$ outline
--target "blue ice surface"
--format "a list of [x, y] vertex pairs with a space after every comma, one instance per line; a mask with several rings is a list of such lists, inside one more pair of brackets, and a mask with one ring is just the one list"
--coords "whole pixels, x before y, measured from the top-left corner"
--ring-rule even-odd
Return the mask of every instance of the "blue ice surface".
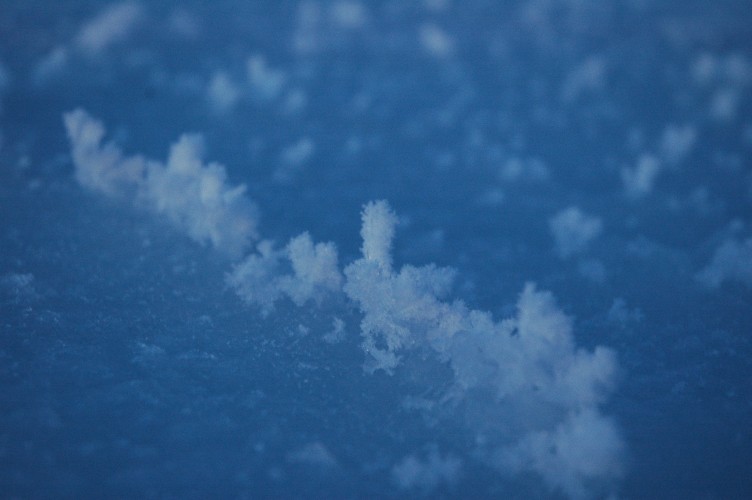
[[[401, 217], [393, 256], [398, 263], [449, 265], [458, 271], [453, 295], [497, 318], [509, 317], [526, 281], [552, 292], [562, 309], [573, 318], [576, 343], [589, 350], [600, 344], [615, 350], [620, 367], [618, 384], [601, 409], [617, 423], [626, 445], [621, 478], [587, 488], [582, 496], [638, 498], [752, 498], [752, 297], [751, 258], [741, 259], [716, 287], [699, 279], [725, 241], [748, 241], [752, 219], [752, 9], [746, 1], [416, 1], [146, 2], [135, 4], [84, 1], [4, 1], [0, 16], [0, 497], [445, 497], [558, 498], [566, 494], [532, 474], [498, 470], [477, 450], [496, 414], [467, 416], [444, 401], [453, 383], [447, 363], [418, 354], [408, 357], [394, 374], [364, 372], [358, 308], [345, 304], [295, 306], [282, 300], [268, 317], [241, 302], [224, 280], [234, 261], [192, 240], [164, 219], [125, 200], [89, 192], [77, 183], [61, 115], [79, 107], [106, 123], [108, 134], [125, 152], [164, 160], [170, 144], [186, 131], [204, 134], [208, 158], [224, 164], [232, 184], [245, 183], [260, 212], [260, 232], [281, 244], [303, 231], [336, 244], [344, 265], [360, 257], [360, 207], [369, 200], [387, 199]], [[572, 206], [600, 219], [602, 231], [572, 257], [561, 257], [549, 225], [551, 218]], [[461, 461], [460, 471], [410, 487], [395, 472], [406, 456], [427, 460], [434, 451]], [[84, 27], [113, 5], [133, 9], [135, 17], [102, 28], [110, 35], [125, 23], [130, 27], [98, 48], [81, 41]], [[647, 155], [657, 157], [661, 166], [642, 194], [630, 194], [626, 179]], [[690, 130], [695, 138], [674, 162], [664, 143], [669, 128]], [[237, 89], [224, 105], [210, 94], [211, 80], [221, 72]], [[247, 62], [254, 55], [283, 80], [248, 78]], [[346, 323], [344, 341], [325, 342], [334, 315]], [[303, 139], [314, 146], [301, 160], [289, 151]]]

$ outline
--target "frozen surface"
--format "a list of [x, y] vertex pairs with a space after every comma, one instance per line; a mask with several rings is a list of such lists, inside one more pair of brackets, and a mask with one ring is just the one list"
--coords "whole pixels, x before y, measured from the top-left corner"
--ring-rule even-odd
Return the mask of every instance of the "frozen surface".
[[24, 0], [4, 2], [0, 12], [0, 485], [3, 497], [259, 497], [752, 498], [752, 133], [752, 9], [746, 1], [432, 0], [336, 0], [132, 2]]

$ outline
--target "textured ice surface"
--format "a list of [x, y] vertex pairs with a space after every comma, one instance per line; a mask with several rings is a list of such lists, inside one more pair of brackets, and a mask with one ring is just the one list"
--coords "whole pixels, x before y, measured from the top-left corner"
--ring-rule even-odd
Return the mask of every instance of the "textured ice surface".
[[349, 0], [122, 2], [28, 0], [5, 2], [0, 10], [0, 411], [0, 488], [9, 497], [259, 497], [744, 498], [752, 495], [747, 465], [752, 461], [752, 299], [751, 204], [752, 9], [744, 2], [549, 1]]

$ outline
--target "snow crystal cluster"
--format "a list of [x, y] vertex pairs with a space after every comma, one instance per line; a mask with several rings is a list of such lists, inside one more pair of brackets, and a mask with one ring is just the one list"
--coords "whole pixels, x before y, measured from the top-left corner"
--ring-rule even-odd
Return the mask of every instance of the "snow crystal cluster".
[[172, 146], [166, 163], [146, 159], [139, 156], [126, 157], [114, 143], [101, 144], [105, 133], [104, 126], [81, 109], [65, 114], [64, 121], [71, 144], [77, 179], [83, 187], [108, 195], [131, 199], [137, 205], [164, 216], [198, 242], [208, 243], [231, 256], [240, 256], [256, 238], [257, 215], [255, 207], [244, 194], [246, 189], [244, 185], [228, 186], [226, 172], [223, 166], [216, 163], [203, 164], [203, 142], [199, 135], [184, 135]]
[[127, 40], [134, 33], [145, 18], [143, 7], [138, 3], [128, 1], [109, 5], [81, 26], [74, 38], [67, 43], [54, 46], [48, 53], [37, 62], [33, 71], [33, 82], [38, 86], [47, 84], [66, 69], [75, 57], [83, 57], [89, 60], [101, 58], [112, 47]]
[[565, 259], [583, 251], [602, 231], [602, 223], [599, 218], [585, 214], [578, 207], [570, 207], [557, 214], [549, 220], [549, 226], [555, 241], [557, 252], [561, 258]]
[[711, 288], [718, 288], [724, 281], [736, 281], [752, 287], [752, 237], [742, 241], [730, 238], [725, 241], [717, 248], [711, 261], [697, 276], [700, 282]]
[[291, 299], [296, 305], [301, 306], [311, 299], [319, 303], [330, 293], [337, 292], [341, 289], [342, 277], [339, 271], [337, 250], [333, 243], [322, 243], [314, 244], [308, 233], [303, 233], [290, 241], [286, 247], [280, 250], [274, 250], [272, 242], [264, 240], [257, 247], [257, 253], [252, 254], [235, 267], [226, 280], [246, 303], [256, 305], [265, 316], [272, 311], [276, 302], [284, 297]]
[[[598, 409], [613, 388], [617, 365], [615, 354], [602, 346], [590, 351], [575, 347], [571, 320], [557, 306], [552, 295], [527, 284], [518, 300], [516, 315], [498, 322], [489, 313], [472, 309], [460, 300], [448, 301], [456, 272], [450, 268], [394, 266], [392, 251], [398, 218], [385, 200], [366, 204], [362, 213], [362, 256], [340, 270], [336, 245], [332, 243], [315, 243], [307, 232], [297, 236], [281, 249], [266, 239], [231, 269], [226, 281], [244, 301], [269, 315], [278, 301], [289, 300], [297, 305], [318, 304], [334, 296], [354, 304], [363, 316], [360, 326], [366, 371], [397, 372], [406, 357], [416, 351], [452, 368], [453, 383], [443, 402], [455, 406], [483, 404], [499, 416], [488, 443], [478, 452], [486, 461], [506, 473], [535, 472], [552, 488], [576, 498], [585, 495], [592, 483], [609, 482], [621, 474], [623, 444], [616, 425]], [[197, 242], [206, 242], [238, 258], [256, 238], [257, 215], [242, 186], [229, 186], [223, 166], [203, 163], [201, 138], [186, 134], [173, 145], [166, 163], [124, 155], [113, 143], [102, 144], [104, 127], [79, 109], [64, 115], [79, 183], [86, 188], [125, 199], [165, 217]], [[555, 216], [550, 222], [560, 256], [564, 258], [581, 251], [601, 230], [601, 221], [572, 207]], [[453, 480], [459, 470], [459, 460], [432, 454], [425, 463], [411, 456], [393, 468], [394, 481], [405, 487]], [[334, 317], [335, 329], [343, 330], [343, 321]]]

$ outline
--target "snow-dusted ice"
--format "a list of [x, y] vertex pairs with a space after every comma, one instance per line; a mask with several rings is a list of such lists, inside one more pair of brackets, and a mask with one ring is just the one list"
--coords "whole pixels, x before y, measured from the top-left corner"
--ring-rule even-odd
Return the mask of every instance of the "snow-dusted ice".
[[0, 13], [0, 492], [10, 498], [65, 497], [396, 498], [747, 498], [752, 494], [752, 230], [752, 8], [745, 2], [473, 0], [108, 1], [7, 0]]

